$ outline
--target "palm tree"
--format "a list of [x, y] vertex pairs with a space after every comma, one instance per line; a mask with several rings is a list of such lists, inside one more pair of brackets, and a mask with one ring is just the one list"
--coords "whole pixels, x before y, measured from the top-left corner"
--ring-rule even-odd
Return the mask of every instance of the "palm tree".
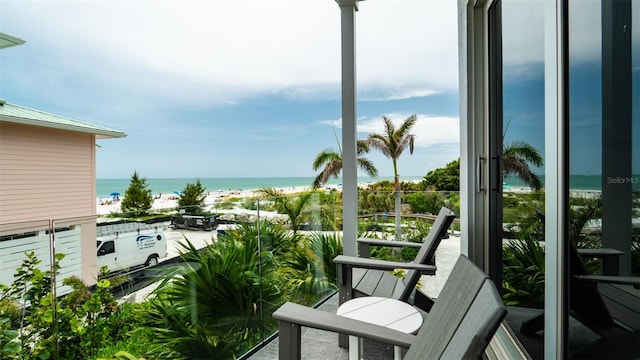
[[537, 167], [542, 166], [543, 160], [538, 150], [527, 142], [521, 140], [512, 142], [508, 144], [504, 144], [504, 140], [512, 119], [510, 116], [503, 133], [503, 177], [516, 176], [525, 182], [530, 187], [537, 191], [542, 188], [542, 182], [539, 176], [533, 173], [530, 168], [529, 163]]
[[504, 146], [503, 151], [503, 177], [516, 176], [525, 182], [525, 183], [536, 191], [542, 189], [542, 182], [539, 176], [533, 173], [530, 168], [529, 163], [539, 168], [543, 163], [542, 157], [536, 148], [524, 141], [514, 141]]
[[[336, 136], [336, 140], [338, 143], [338, 151], [330, 148], [324, 150], [317, 155], [313, 163], [313, 170], [316, 171], [321, 168], [323, 169], [314, 180], [312, 187], [317, 189], [327, 182], [331, 176], [337, 178], [342, 170], [343, 158], [342, 150]], [[366, 140], [358, 140], [356, 144], [357, 156], [356, 160], [359, 167], [370, 177], [377, 177], [378, 171], [374, 165], [367, 159], [361, 156], [369, 151], [369, 146]]]
[[381, 134], [375, 133], [370, 134], [366, 141], [370, 147], [377, 149], [383, 153], [388, 158], [392, 160], [394, 172], [394, 182], [393, 193], [395, 193], [395, 212], [396, 240], [400, 241], [401, 233], [400, 221], [401, 211], [401, 193], [399, 177], [397, 165], [397, 161], [404, 150], [408, 147], [411, 154], [413, 153], [415, 139], [415, 135], [409, 133], [417, 120], [416, 114], [407, 117], [397, 130], [390, 118], [383, 116], [385, 132]]

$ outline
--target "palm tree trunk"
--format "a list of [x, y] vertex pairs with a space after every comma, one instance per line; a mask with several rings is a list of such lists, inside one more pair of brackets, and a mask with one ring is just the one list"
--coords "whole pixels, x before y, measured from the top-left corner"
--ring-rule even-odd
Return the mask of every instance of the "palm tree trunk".
[[395, 229], [396, 234], [395, 239], [397, 241], [401, 241], [401, 193], [400, 189], [399, 189], [395, 191]]

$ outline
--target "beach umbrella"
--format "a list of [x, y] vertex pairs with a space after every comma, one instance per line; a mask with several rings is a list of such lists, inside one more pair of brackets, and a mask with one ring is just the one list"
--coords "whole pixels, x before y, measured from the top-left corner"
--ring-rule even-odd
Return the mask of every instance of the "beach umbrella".
[[181, 192], [174, 191], [173, 192], [174, 194], [178, 196], [182, 195], [179, 193]]
[[120, 193], [118, 192], [113, 192], [110, 194], [112, 197], [119, 196], [120, 196]]

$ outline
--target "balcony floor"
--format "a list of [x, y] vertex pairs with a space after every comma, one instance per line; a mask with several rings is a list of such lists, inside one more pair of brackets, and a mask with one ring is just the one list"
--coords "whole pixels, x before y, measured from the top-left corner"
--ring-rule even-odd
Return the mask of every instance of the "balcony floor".
[[[348, 350], [339, 347], [337, 334], [304, 327], [302, 337], [302, 359], [311, 360], [348, 360]], [[533, 360], [544, 359], [543, 334], [525, 335], [518, 332], [520, 324], [525, 320], [538, 314], [542, 311], [537, 309], [514, 307], [507, 307], [508, 311], [506, 320]], [[597, 335], [571, 318], [570, 323], [570, 349], [582, 347], [599, 339]], [[393, 359], [393, 348], [387, 345], [365, 340], [364, 351], [364, 358], [374, 360]], [[273, 360], [278, 359], [278, 337], [247, 359], [253, 360]], [[337, 292], [318, 308], [324, 311], [335, 313], [338, 306], [338, 297]]]
[[[308, 360], [348, 360], [348, 350], [338, 347], [338, 334], [303, 327], [302, 352], [302, 358]], [[460, 238], [453, 233], [447, 240], [443, 240], [436, 251], [436, 262], [438, 269], [435, 276], [425, 276], [422, 281], [424, 285], [423, 290], [431, 297], [436, 299], [454, 264], [460, 253]], [[535, 360], [544, 358], [544, 337], [542, 332], [531, 335], [521, 334], [518, 330], [523, 321], [540, 314], [543, 310], [508, 306], [506, 321], [531, 357]], [[569, 346], [571, 350], [583, 348], [588, 344], [598, 340], [599, 336], [570, 317], [569, 324]], [[364, 358], [373, 360], [393, 358], [393, 348], [387, 345], [365, 340], [364, 349]], [[246, 359], [252, 360], [273, 360], [278, 359], [278, 337]], [[335, 313], [338, 307], [338, 297], [337, 292], [318, 308], [328, 312]], [[601, 358], [613, 358], [605, 356]]]

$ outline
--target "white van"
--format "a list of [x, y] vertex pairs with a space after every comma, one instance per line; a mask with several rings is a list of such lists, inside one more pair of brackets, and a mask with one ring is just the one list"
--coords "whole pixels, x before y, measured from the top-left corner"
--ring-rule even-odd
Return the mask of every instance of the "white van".
[[143, 266], [152, 266], [158, 264], [160, 258], [165, 258], [167, 255], [167, 241], [163, 232], [158, 232], [150, 231], [143, 233], [132, 233], [118, 234], [101, 237], [97, 239], [97, 263], [98, 267], [107, 266], [110, 272], [128, 270]]

